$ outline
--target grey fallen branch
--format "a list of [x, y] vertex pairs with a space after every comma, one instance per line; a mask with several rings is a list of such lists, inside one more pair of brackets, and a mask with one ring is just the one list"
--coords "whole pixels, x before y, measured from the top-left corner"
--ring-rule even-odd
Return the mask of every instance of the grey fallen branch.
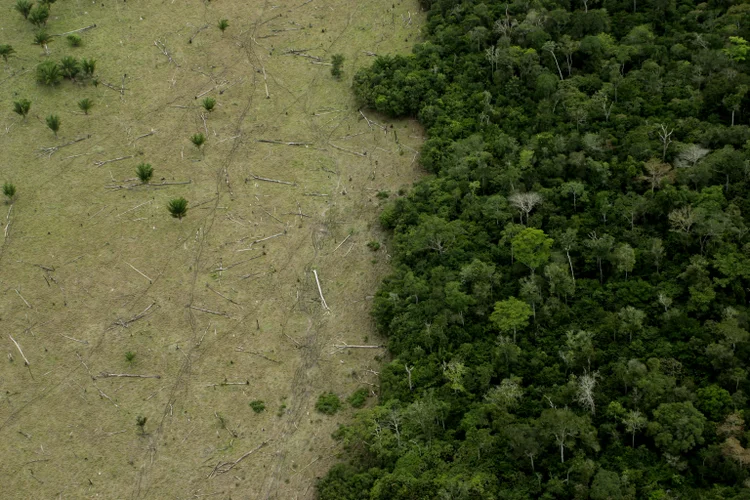
[[329, 143], [330, 146], [336, 149], [347, 153], [356, 155], [362, 157], [366, 157], [366, 151], [365, 153], [361, 153], [346, 149], [335, 145], [331, 143]]
[[58, 151], [63, 148], [82, 141], [87, 139], [91, 137], [91, 133], [87, 135], [73, 140], [67, 143], [57, 146], [48, 147], [39, 149], [38, 152], [40, 156], [44, 155], [48, 155], [48, 158]]
[[256, 351], [250, 350], [246, 350], [242, 347], [237, 347], [235, 351], [245, 353], [257, 356], [272, 362], [274, 363], [281, 364], [281, 361], [268, 357]]
[[158, 187], [176, 185], [184, 185], [191, 184], [191, 179], [186, 181], [174, 182], [150, 183], [145, 184], [143, 183], [138, 183], [122, 185], [110, 185], [104, 186], [108, 189], [116, 190], [125, 189], [131, 190], [137, 188]]
[[9, 336], [10, 340], [14, 343], [25, 362], [25, 366], [30, 366], [30, 363], [24, 354], [20, 346], [16, 340], [10, 335]]
[[168, 58], [169, 62], [173, 64], [178, 67], [179, 67], [179, 63], [178, 65], [173, 59], [170, 52], [169, 51], [164, 43], [160, 40], [156, 40], [155, 39], [154, 44], [162, 53], [164, 55]]
[[141, 139], [144, 138], [154, 135], [156, 132], [156, 130], [152, 129], [151, 131], [145, 134], [139, 136], [132, 140], [130, 144], [132, 144]]
[[305, 146], [305, 147], [313, 145], [312, 143], [302, 142], [287, 142], [274, 140], [262, 139], [258, 139], [257, 142], [264, 143], [283, 145], [292, 146]]
[[189, 305], [188, 308], [199, 311], [207, 313], [226, 317], [230, 319], [232, 319], [230, 315], [224, 312], [210, 310], [191, 305]]
[[134, 153], [133, 155], [129, 155], [101, 161], [95, 161], [94, 164], [95, 166], [100, 167], [109, 163], [115, 162], [135, 157]]
[[126, 328], [132, 323], [146, 316], [148, 312], [156, 303], [154, 302], [146, 308], [140, 313], [134, 316], [128, 320], [119, 319], [113, 324]]
[[140, 378], [147, 379], [151, 378], [160, 379], [162, 375], [150, 375], [128, 374], [101, 372], [96, 378], [95, 376], [94, 379], [99, 378]]
[[255, 180], [259, 180], [261, 181], [275, 183], [287, 185], [296, 186], [296, 183], [292, 182], [274, 179], [257, 176], [251, 173], [251, 177]]
[[97, 27], [96, 23], [82, 28], [71, 31], [59, 34], [55, 34], [49, 35], [52, 37], [59, 37], [71, 34], [76, 33], [84, 32]]
[[192, 44], [193, 39], [201, 32], [208, 28], [209, 26], [210, 25], [206, 24], [205, 25], [198, 28], [193, 35], [189, 38], [188, 43], [191, 44]]
[[324, 308], [328, 311], [330, 311], [330, 309], [325, 300], [324, 296], [323, 296], [321, 287], [318, 275], [316, 270], [313, 270], [313, 272], [316, 282], [322, 304]]
[[338, 349], [383, 349], [387, 347], [384, 345], [350, 345], [343, 342], [340, 344], [334, 344], [334, 347]]
[[262, 448], [267, 445], [267, 442], [263, 442], [253, 449], [244, 454], [234, 462], [219, 462], [216, 466], [208, 476], [209, 479], [217, 475], [229, 472], [248, 456], [254, 453]]
[[292, 55], [307, 58], [312, 59], [319, 62], [322, 62], [322, 59], [318, 56], [314, 56], [307, 54], [306, 55], [306, 50], [289, 50], [285, 52], [284, 51], [283, 55]]

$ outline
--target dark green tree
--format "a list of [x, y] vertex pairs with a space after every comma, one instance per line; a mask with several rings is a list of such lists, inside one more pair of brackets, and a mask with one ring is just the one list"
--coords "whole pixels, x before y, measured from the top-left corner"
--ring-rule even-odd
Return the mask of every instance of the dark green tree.
[[52, 130], [56, 138], [60, 127], [61, 121], [58, 115], [53, 114], [47, 116], [45, 121], [49, 129]]
[[23, 117], [24, 121], [25, 120], [30, 110], [31, 106], [31, 101], [27, 99], [21, 99], [18, 101], [14, 101], [13, 105], [14, 105], [13, 111], [17, 114]]
[[185, 198], [181, 197], [170, 200], [167, 205], [167, 208], [171, 216], [180, 220], [186, 215], [188, 208], [188, 202]]
[[341, 54], [333, 54], [331, 61], [332, 61], [331, 74], [335, 79], [340, 79], [343, 73], [342, 69], [344, 61], [344, 56]]
[[0, 55], [6, 63], [8, 62], [8, 58], [15, 53], [14, 49], [11, 45], [7, 44], [0, 44]]
[[24, 19], [28, 19], [30, 13], [33, 5], [33, 3], [28, 0], [17, 0], [14, 9], [22, 15]]

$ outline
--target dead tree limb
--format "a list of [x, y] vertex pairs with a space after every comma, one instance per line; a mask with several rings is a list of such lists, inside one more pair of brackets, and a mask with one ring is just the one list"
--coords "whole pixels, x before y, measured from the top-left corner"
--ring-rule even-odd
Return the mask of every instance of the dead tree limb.
[[350, 345], [343, 342], [340, 344], [333, 344], [338, 349], [382, 349], [387, 347], [384, 345]]
[[250, 455], [254, 453], [262, 448], [268, 444], [267, 442], [263, 442], [253, 449], [244, 454], [234, 462], [219, 462], [216, 466], [211, 472], [208, 476], [208, 479], [217, 476], [215, 475], [226, 473], [230, 471], [235, 467], [243, 460]]
[[316, 270], [313, 270], [313, 272], [316, 282], [322, 304], [324, 308], [328, 311], [330, 311], [330, 309], [326, 302], [326, 301], [322, 293], [322, 291], [318, 275]]
[[251, 173], [251, 177], [255, 180], [257, 180], [267, 182], [275, 183], [287, 185], [296, 186], [296, 183], [292, 182], [273, 179], [257, 176]]
[[134, 316], [128, 320], [119, 319], [113, 324], [126, 328], [132, 323], [142, 318], [147, 315], [148, 311], [155, 305], [155, 302], [152, 303], [140, 313]]
[[54, 37], [58, 37], [68, 35], [70, 34], [83, 32], [97, 27], [97, 24], [93, 24], [86, 27], [71, 31], [59, 34], [54, 34], [49, 36]]
[[195, 31], [193, 35], [189, 38], [188, 43], [191, 44], [192, 44], [193, 39], [201, 32], [208, 28], [209, 26], [208, 24], [204, 24], [206, 25], [202, 26]]
[[144, 138], [154, 135], [156, 132], [157, 131], [153, 129], [148, 133], [144, 134], [137, 137], [130, 142], [130, 144], [132, 144], [141, 139]]
[[129, 155], [101, 161], [95, 161], [94, 164], [95, 166], [100, 167], [109, 163], [115, 162], [135, 157], [134, 153], [133, 155]]
[[214, 289], [208, 285], [206, 285], [208, 289], [223, 298], [231, 303], [240, 307], [242, 307], [237, 302], [227, 297]]
[[124, 262], [142, 276], [149, 281], [150, 284], [154, 283], [153, 282], [153, 280], [142, 272], [136, 268], [131, 264], [127, 262]]
[[273, 140], [262, 139], [258, 139], [257, 142], [264, 143], [283, 145], [292, 146], [305, 146], [305, 147], [313, 145], [312, 143], [302, 142], [288, 142]]
[[272, 362], [274, 363], [281, 364], [281, 361], [276, 360], [268, 357], [256, 351], [250, 350], [246, 350], [242, 347], [237, 347], [235, 351], [245, 353], [257, 356]]
[[350, 233], [333, 251], [332, 254], [336, 252], [352, 235], [354, 233]]
[[102, 372], [95, 378], [142, 378], [146, 379], [151, 378], [160, 379], [162, 375], [148, 375], [130, 374], [110, 373], [106, 372]]
[[28, 308], [32, 308], [32, 307], [20, 293], [18, 289], [14, 289], [14, 290], [20, 298], [21, 298]]
[[226, 317], [230, 319], [231, 319], [230, 315], [224, 312], [210, 310], [191, 305], [187, 306], [191, 309], [207, 313]]
[[42, 148], [38, 150], [40, 156], [46, 155], [50, 157], [60, 149], [82, 141], [87, 139], [91, 137], [91, 133], [87, 135], [73, 140], [67, 143], [57, 146]]
[[162, 53], [164, 55], [168, 58], [168, 61], [178, 67], [179, 67], [179, 63], [178, 65], [173, 59], [170, 52], [169, 51], [164, 43], [160, 40], [156, 40], [155, 39], [154, 44]]
[[10, 335], [9, 336], [10, 340], [14, 343], [25, 362], [25, 366], [30, 366], [30, 363], [24, 354], [20, 346], [16, 340]]
[[361, 153], [343, 148], [335, 145], [331, 143], [329, 143], [330, 146], [336, 149], [347, 153], [356, 155], [362, 157], [366, 157], [367, 155], [365, 151], [365, 153]]

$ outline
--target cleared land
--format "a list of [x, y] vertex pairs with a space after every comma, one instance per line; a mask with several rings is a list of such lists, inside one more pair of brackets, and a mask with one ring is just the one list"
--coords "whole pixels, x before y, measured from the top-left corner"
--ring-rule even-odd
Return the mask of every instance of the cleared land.
[[[69, 48], [63, 36], [49, 44], [52, 60], [68, 55], [96, 59], [100, 86], [65, 82], [53, 89], [35, 84], [33, 68], [46, 57], [41, 47], [30, 44], [35, 30], [3, 0], [0, 43], [11, 43], [18, 53], [0, 70], [0, 182], [13, 181], [19, 192], [14, 205], [0, 205], [0, 329], [5, 360], [0, 366], [0, 480], [5, 498], [312, 498], [315, 481], [336, 459], [339, 450], [330, 435], [352, 412], [349, 408], [331, 418], [313, 410], [317, 395], [329, 390], [344, 398], [360, 387], [376, 390], [379, 349], [341, 349], [342, 344], [378, 344], [369, 316], [370, 298], [388, 267], [388, 245], [373, 251], [366, 244], [382, 240], [375, 221], [383, 198], [409, 186], [418, 175], [416, 152], [422, 139], [417, 123], [360, 115], [349, 87], [355, 68], [371, 63], [371, 53], [407, 52], [420, 34], [416, 2], [310, 0], [185, 2], [60, 0], [54, 4], [47, 31], [57, 34], [96, 24], [82, 34], [83, 47]], [[168, 216], [166, 202], [180, 195], [190, 200], [189, 214], [181, 222]], [[152, 186], [136, 186], [135, 167], [141, 160], [154, 166]], [[343, 79], [334, 81], [327, 64], [336, 52], [346, 56]], [[13, 100], [31, 99], [31, 112], [25, 122], [11, 112]], [[61, 117], [59, 139], [41, 122], [52, 112]], [[209, 138], [201, 153], [188, 140], [201, 131]], [[216, 109], [208, 114], [198, 104], [206, 95], [217, 99]], [[86, 97], [95, 103], [88, 117], [75, 104]], [[248, 403], [262, 399], [267, 410], [255, 414]], [[231, 25], [223, 35], [215, 25], [224, 17]], [[136, 416], [148, 417], [142, 435], [136, 425]]]

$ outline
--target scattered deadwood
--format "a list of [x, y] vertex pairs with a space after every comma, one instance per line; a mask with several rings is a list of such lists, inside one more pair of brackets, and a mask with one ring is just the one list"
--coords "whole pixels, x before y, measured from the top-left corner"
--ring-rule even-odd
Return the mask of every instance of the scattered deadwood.
[[130, 374], [114, 373], [102, 372], [95, 378], [136, 378], [149, 379], [151, 378], [160, 379], [162, 375], [148, 375]]
[[373, 120], [369, 119], [360, 109], [359, 113], [365, 120], [368, 125], [368, 126], [371, 130], [373, 125], [374, 125], [385, 131], [387, 131], [387, 127], [381, 125]]
[[76, 339], [66, 335], [58, 333], [61, 336], [70, 340], [86, 345], [88, 345], [88, 341], [84, 341]]
[[326, 302], [326, 301], [322, 293], [322, 291], [318, 275], [316, 270], [313, 270], [313, 272], [316, 282], [320, 297], [322, 305], [327, 311], [330, 311], [330, 309]]
[[231, 319], [231, 317], [228, 313], [217, 311], [210, 310], [191, 305], [187, 306], [191, 309], [210, 314], [222, 316], [226, 317], [230, 319]]
[[30, 366], [30, 363], [24, 354], [20, 346], [16, 340], [10, 335], [9, 336], [10, 340], [14, 343], [25, 362], [25, 366]]
[[124, 94], [125, 90], [130, 90], [124, 87], [124, 82], [125, 78], [123, 75], [123, 82], [120, 88], [108, 83], [101, 80], [98, 82], [101, 84], [108, 88], [109, 88], [121, 94], [121, 97], [124, 97]]
[[132, 190], [138, 188], [158, 187], [176, 185], [184, 185], [191, 184], [191, 179], [186, 181], [174, 182], [148, 183], [139, 183], [120, 185], [109, 185], [105, 186], [106, 189], [117, 190], [123, 189]]
[[322, 62], [322, 57], [310, 55], [305, 52], [311, 49], [298, 50], [294, 50], [290, 49], [282, 53], [282, 55], [292, 55], [300, 57], [308, 58], [318, 62]]
[[224, 382], [216, 384], [209, 384], [205, 387], [211, 387], [232, 386], [242, 386], [249, 385], [250, 383], [248, 379], [247, 381], [241, 382]]
[[135, 157], [134, 153], [133, 155], [129, 155], [101, 161], [95, 161], [94, 164], [95, 166], [100, 167], [109, 163], [115, 162]]
[[245, 353], [257, 356], [272, 362], [274, 363], [281, 364], [281, 361], [268, 357], [263, 354], [256, 351], [250, 350], [245, 350], [244, 347], [237, 347], [236, 350], [238, 352]]
[[8, 213], [6, 217], [6, 224], [4, 230], [4, 237], [7, 238], [11, 222], [10, 217], [14, 205], [12, 203], [11, 205], [8, 212]]
[[145, 134], [139, 136], [133, 139], [130, 143], [131, 145], [137, 141], [143, 138], [145, 138], [154, 135], [156, 132], [156, 130], [152, 129], [151, 131]]
[[155, 304], [155, 301], [140, 313], [127, 320], [119, 319], [113, 324], [126, 328], [132, 323], [146, 316], [148, 312]]
[[340, 344], [333, 344], [338, 349], [383, 349], [387, 347], [384, 345], [350, 345], [343, 342]]
[[264, 78], [264, 82], [266, 97], [268, 99], [270, 99], [269, 88], [268, 90], [267, 79], [267, 75], [264, 66], [261, 65], [262, 70]]
[[58, 151], [63, 148], [82, 141], [87, 139], [91, 137], [91, 133], [87, 135], [73, 140], [61, 145], [57, 146], [48, 147], [39, 149], [37, 153], [41, 156], [47, 155], [49, 158]]
[[58, 37], [68, 35], [70, 34], [83, 32], [97, 27], [97, 24], [93, 24], [86, 27], [67, 32], [59, 34], [54, 34], [49, 36], [54, 37]]
[[136, 268], [131, 264], [127, 262], [125, 262], [126, 264], [139, 274], [149, 281], [150, 284], [154, 283], [153, 282], [153, 280], [142, 272]]
[[253, 449], [244, 454], [234, 462], [219, 462], [207, 477], [212, 478], [219, 474], [226, 473], [230, 471], [235, 467], [243, 460], [250, 455], [254, 453], [262, 448], [268, 444], [267, 442], [263, 442]]
[[208, 28], [209, 26], [210, 25], [206, 24], [197, 29], [191, 37], [189, 38], [188, 43], [191, 44], [192, 44], [193, 39], [201, 32]]
[[352, 235], [354, 233], [350, 233], [333, 251], [332, 254], [336, 252]]
[[[274, 179], [257, 176], [251, 173], [251, 177], [255, 180], [257, 180], [261, 181], [282, 184], [287, 185], [296, 186], [296, 183], [292, 182]], [[250, 180], [246, 179], [246, 182]]]
[[162, 53], [164, 55], [167, 57], [169, 62], [173, 64], [177, 67], [179, 67], [179, 63], [178, 65], [173, 59], [170, 52], [167, 48], [165, 44], [160, 40], [156, 40], [155, 39], [154, 44]]
[[362, 51], [367, 55], [373, 57], [378, 57], [378, 54], [370, 51]]
[[366, 157], [368, 153], [361, 153], [343, 148], [335, 145], [331, 143], [329, 143], [330, 146], [336, 149], [344, 152], [362, 157]]
[[32, 307], [20, 293], [18, 289], [14, 289], [14, 290], [20, 298], [21, 298], [28, 308], [32, 308]]
[[313, 145], [312, 143], [302, 142], [287, 142], [275, 140], [261, 139], [257, 139], [257, 142], [264, 143], [283, 145], [292, 146], [305, 146], [305, 147]]
[[242, 252], [251, 250], [254, 244], [278, 237], [283, 235], [287, 233], [284, 231], [261, 239], [255, 240], [251, 242], [249, 247], [244, 249], [237, 250], [236, 252]]
[[211, 291], [223, 298], [231, 303], [240, 307], [242, 307], [237, 302], [215, 290], [207, 284], [206, 283], [207, 288]]

